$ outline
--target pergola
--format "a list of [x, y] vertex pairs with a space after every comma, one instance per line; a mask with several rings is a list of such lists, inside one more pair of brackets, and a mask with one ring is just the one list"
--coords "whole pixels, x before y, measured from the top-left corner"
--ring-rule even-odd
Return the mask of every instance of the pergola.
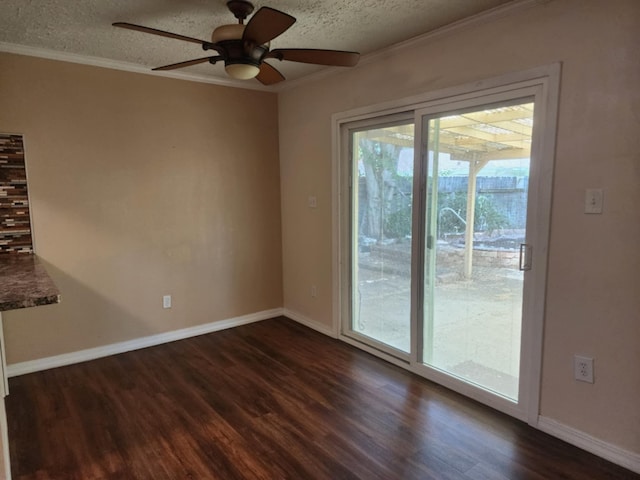
[[[530, 158], [533, 121], [533, 102], [461, 113], [429, 119], [429, 140], [428, 150], [433, 154], [433, 179], [437, 182], [439, 158], [442, 153], [450, 154], [451, 160], [468, 162], [468, 183], [465, 227], [464, 277], [469, 279], [472, 273], [473, 229], [475, 217], [476, 184], [478, 173], [491, 161], [498, 160]], [[359, 133], [363, 137], [382, 142], [414, 148], [414, 125], [410, 124], [371, 130]], [[437, 216], [433, 216], [431, 231], [435, 231]], [[433, 206], [437, 205], [436, 195], [432, 195]]]

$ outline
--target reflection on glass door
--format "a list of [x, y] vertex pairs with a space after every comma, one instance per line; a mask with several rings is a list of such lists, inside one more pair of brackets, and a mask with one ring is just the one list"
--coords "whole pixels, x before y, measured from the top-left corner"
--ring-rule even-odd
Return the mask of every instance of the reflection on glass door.
[[351, 334], [374, 347], [409, 354], [411, 342], [411, 257], [414, 144], [414, 125], [405, 123], [388, 126], [377, 126], [364, 130], [351, 132], [351, 245]]
[[529, 168], [533, 119], [533, 104], [530, 100], [521, 102], [425, 117], [423, 137], [428, 139], [428, 156], [425, 228], [422, 363], [456, 378], [517, 402], [519, 393], [523, 282], [521, 248], [526, 242], [526, 229]]

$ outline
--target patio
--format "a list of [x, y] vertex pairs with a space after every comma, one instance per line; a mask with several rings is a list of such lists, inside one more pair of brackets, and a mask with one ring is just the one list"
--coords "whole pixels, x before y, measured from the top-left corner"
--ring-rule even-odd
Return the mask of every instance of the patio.
[[[425, 336], [425, 345], [432, 354], [424, 360], [431, 365], [511, 398], [517, 398], [520, 345], [522, 292], [522, 273], [508, 260], [490, 266], [474, 264], [472, 277], [467, 280], [462, 273], [463, 256], [448, 255], [449, 263], [441, 262], [433, 292], [434, 313], [431, 336]], [[410, 242], [375, 248], [359, 256], [359, 279], [358, 286], [360, 315], [354, 330], [408, 353], [410, 344]], [[479, 254], [487, 250], [473, 250]], [[424, 320], [428, 331], [428, 319]]]

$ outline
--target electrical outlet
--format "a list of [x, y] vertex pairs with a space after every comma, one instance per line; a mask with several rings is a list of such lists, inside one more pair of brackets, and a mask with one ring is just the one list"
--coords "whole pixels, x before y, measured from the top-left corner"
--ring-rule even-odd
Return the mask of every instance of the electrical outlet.
[[311, 297], [316, 298], [317, 296], [317, 287], [314, 285], [312, 285], [310, 291]]
[[589, 383], [594, 383], [593, 366], [594, 360], [590, 357], [575, 355], [574, 358], [574, 374], [575, 380], [581, 381]]
[[163, 298], [163, 307], [164, 309], [168, 309], [172, 307], [172, 299], [171, 295], [164, 295]]

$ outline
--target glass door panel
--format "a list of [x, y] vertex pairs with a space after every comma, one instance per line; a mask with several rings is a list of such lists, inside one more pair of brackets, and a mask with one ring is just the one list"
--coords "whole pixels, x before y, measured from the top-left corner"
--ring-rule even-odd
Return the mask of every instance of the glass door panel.
[[425, 226], [423, 323], [421, 361], [430, 367], [516, 402], [519, 396], [522, 308], [524, 272], [520, 270], [521, 245], [526, 244], [526, 228], [530, 157], [534, 107], [531, 100], [423, 117], [423, 138], [428, 138], [426, 151], [428, 158]]
[[414, 160], [414, 124], [405, 123], [374, 127], [350, 133], [351, 169], [351, 263], [351, 317], [350, 334], [375, 347], [408, 354], [411, 346], [411, 257], [413, 180]]

